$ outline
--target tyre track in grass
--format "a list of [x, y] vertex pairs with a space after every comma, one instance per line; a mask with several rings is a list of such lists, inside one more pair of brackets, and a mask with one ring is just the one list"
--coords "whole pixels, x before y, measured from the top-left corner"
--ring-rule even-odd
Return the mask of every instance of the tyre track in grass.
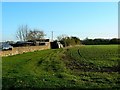
[[80, 52], [80, 51], [79, 47], [77, 51], [78, 53], [78, 54], [82, 59], [82, 61], [80, 65], [84, 68], [83, 70], [87, 72], [90, 71], [88, 72], [93, 71], [91, 72], [96, 71], [97, 68], [94, 67], [93, 63], [89, 62], [90, 63], [86, 62], [88, 60], [84, 59], [86, 58], [82, 56]]
[[[92, 63], [87, 64], [89, 65], [84, 64], [80, 64], [82, 65], [88, 67], [86, 66], [91, 66], [91, 68], [87, 68], [85, 71], [86, 71], [86, 70], [89, 71], [102, 72], [118, 72], [119, 70], [120, 69], [116, 66], [110, 67], [101, 67], [103, 68], [98, 67]], [[77, 50], [79, 56], [84, 60], [87, 61], [81, 54], [80, 51], [80, 49]], [[91, 57], [90, 60], [92, 60]], [[87, 69], [88, 69], [89, 70], [87, 70]]]
[[[54, 50], [56, 49], [53, 50], [49, 52], [48, 52], [46, 57], [40, 57], [44, 60], [41, 61], [40, 59], [37, 63], [38, 63], [36, 68], [37, 68], [41, 65], [43, 64], [41, 63], [49, 63], [45, 65], [47, 66], [42, 69], [44, 69], [48, 71], [49, 71], [50, 68], [52, 71], [52, 68], [54, 72], [56, 69], [55, 67], [54, 69], [55, 65], [56, 64], [57, 64], [58, 60], [57, 62], [58, 57], [61, 52], [61, 50]], [[38, 69], [35, 69], [35, 73], [39, 72], [38, 71]], [[54, 62], [55, 64], [53, 65]]]
[[[74, 56], [74, 53], [78, 53], [76, 49], [75, 52], [71, 51], [70, 48], [69, 49], [66, 49], [66, 51], [65, 51], [65, 56], [61, 58], [63, 58], [63, 60], [66, 65], [66, 68], [70, 69], [69, 69], [74, 71], [75, 70], [81, 71], [82, 68], [82, 66], [85, 66], [84, 63], [80, 63], [80, 61], [75, 58], [76, 56]], [[77, 55], [78, 56], [78, 55]]]

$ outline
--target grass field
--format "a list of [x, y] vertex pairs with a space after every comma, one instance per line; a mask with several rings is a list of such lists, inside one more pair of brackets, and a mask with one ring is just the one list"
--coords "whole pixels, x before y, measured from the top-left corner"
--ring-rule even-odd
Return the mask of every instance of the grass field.
[[118, 56], [118, 46], [116, 45], [100, 45], [96, 46], [92, 45], [87, 45], [89, 46], [80, 46], [68, 48], [60, 49], [47, 50], [31, 52], [13, 56], [5, 57], [2, 58], [2, 63], [3, 77], [2, 75], [3, 83], [3, 88], [32, 88], [81, 88], [104, 88], [108, 89], [109, 88], [118, 90], [119, 88], [120, 90], [120, 80], [119, 63], [120, 59]]

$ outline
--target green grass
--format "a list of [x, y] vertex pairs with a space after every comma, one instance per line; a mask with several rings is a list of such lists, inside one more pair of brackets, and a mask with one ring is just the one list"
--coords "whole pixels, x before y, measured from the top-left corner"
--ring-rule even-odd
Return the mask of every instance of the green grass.
[[3, 73], [2, 71], [3, 86], [4, 90], [6, 88], [103, 88], [120, 89], [120, 87], [119, 82], [120, 84], [119, 63], [120, 59], [118, 56], [118, 46], [116, 45], [88, 45], [86, 46], [80, 46], [63, 49], [55, 49], [38, 51], [26, 53], [19, 55], [11, 56], [2, 58], [2, 67]]

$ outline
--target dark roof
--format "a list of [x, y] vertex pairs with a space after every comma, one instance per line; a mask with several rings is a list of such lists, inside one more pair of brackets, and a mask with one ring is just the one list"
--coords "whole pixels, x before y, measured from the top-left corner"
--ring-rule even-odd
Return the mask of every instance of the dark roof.
[[37, 39], [33, 40], [27, 40], [30, 41], [36, 41], [45, 42], [49, 42], [51, 40], [47, 39]]

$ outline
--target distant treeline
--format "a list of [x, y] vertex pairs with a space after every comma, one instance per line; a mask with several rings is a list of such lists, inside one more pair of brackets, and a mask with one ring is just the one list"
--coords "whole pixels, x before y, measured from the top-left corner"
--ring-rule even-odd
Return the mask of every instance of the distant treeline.
[[[73, 36], [68, 37], [70, 36], [67, 36], [64, 35], [57, 37], [57, 40], [53, 41], [57, 43], [58, 42], [61, 44], [65, 47], [79, 45], [105, 45], [116, 44], [120, 44], [120, 38], [106, 39], [100, 39], [102, 38], [98, 39], [89, 39], [87, 38], [83, 40], [81, 40], [77, 37]], [[18, 46], [16, 47], [21, 46], [27, 46], [25, 45], [29, 46], [27, 45], [31, 46], [35, 46], [37, 44], [33, 42], [22, 42], [24, 41], [16, 42], [16, 43], [13, 41], [7, 41], [7, 43], [15, 47]], [[44, 45], [46, 44], [41, 44], [39, 41], [40, 44], [38, 45]]]
[[83, 40], [81, 40], [77, 37], [73, 36], [75, 37], [72, 36], [70, 37], [66, 35], [62, 35], [58, 37], [58, 41], [62, 44], [63, 44], [64, 47], [78, 45], [82, 45], [80, 44], [87, 45], [103, 45], [116, 44], [120, 44], [120, 38], [106, 39], [99, 38], [95, 39], [89, 39], [87, 38]]
[[115, 44], [120, 44], [120, 39], [116, 38], [110, 39], [91, 39], [85, 38], [87, 39], [81, 40], [82, 45], [83, 44], [88, 45], [102, 45]]

